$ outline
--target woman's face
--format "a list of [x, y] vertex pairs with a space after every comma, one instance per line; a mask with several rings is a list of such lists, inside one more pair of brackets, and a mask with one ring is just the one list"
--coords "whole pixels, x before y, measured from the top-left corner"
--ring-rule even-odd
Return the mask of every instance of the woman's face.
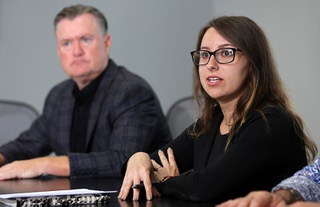
[[[233, 62], [225, 64], [218, 63], [212, 55], [207, 65], [199, 66], [199, 75], [201, 84], [204, 89], [209, 96], [217, 100], [221, 104], [226, 104], [231, 102], [235, 104], [243, 92], [246, 78], [249, 72], [249, 63], [247, 59], [240, 51], [235, 51], [235, 58]], [[212, 52], [218, 49], [223, 48], [237, 48], [225, 39], [213, 28], [209, 28], [204, 35], [201, 43], [200, 50], [206, 50]]]

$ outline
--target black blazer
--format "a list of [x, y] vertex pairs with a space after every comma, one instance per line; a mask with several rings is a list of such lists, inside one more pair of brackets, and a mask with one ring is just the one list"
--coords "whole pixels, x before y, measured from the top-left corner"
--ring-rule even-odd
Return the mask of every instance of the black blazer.
[[[305, 148], [295, 131], [291, 118], [279, 108], [268, 108], [264, 110], [266, 121], [258, 111], [252, 114], [234, 137], [227, 151], [221, 150], [222, 152], [213, 163], [208, 163], [208, 160], [215, 136], [223, 117], [220, 111], [209, 133], [195, 139], [190, 136], [186, 130], [180, 136], [161, 149], [165, 152], [169, 146], [173, 149], [177, 164], [179, 168], [181, 175], [176, 177], [170, 178], [158, 187], [159, 192], [164, 196], [172, 196], [187, 200], [198, 201], [212, 201], [216, 203], [232, 198], [243, 196], [253, 190], [269, 190], [282, 180], [290, 176], [295, 172], [307, 164], [305, 150]], [[151, 158], [161, 163], [156, 152], [151, 154]]]

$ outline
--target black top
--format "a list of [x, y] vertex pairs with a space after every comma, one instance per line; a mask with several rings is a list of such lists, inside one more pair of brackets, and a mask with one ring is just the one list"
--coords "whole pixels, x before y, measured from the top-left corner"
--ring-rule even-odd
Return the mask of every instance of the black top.
[[228, 136], [230, 134], [227, 134], [221, 135], [220, 130], [217, 130], [216, 136], [215, 137], [213, 141], [212, 148], [210, 152], [210, 153], [207, 164], [208, 163], [211, 164], [213, 163], [221, 157], [219, 156], [223, 156], [225, 147], [226, 147]]
[[70, 152], [86, 152], [86, 146], [85, 148], [86, 142], [87, 130], [88, 126], [89, 114], [92, 101], [99, 85], [105, 72], [105, 69], [101, 74], [88, 85], [80, 91], [76, 84], [75, 85], [72, 93], [75, 99], [73, 115], [72, 122], [70, 137]]
[[[158, 187], [159, 192], [164, 196], [172, 196], [183, 199], [195, 201], [211, 201], [218, 203], [228, 199], [243, 196], [254, 190], [269, 190], [282, 180], [290, 176], [307, 164], [305, 150], [301, 140], [295, 132], [293, 122], [287, 113], [276, 107], [272, 107], [264, 109], [265, 117], [262, 117], [261, 113], [255, 112], [251, 114], [235, 136], [229, 146], [227, 152], [224, 152], [224, 144], [215, 142], [222, 137], [216, 135], [223, 117], [220, 109], [212, 125], [212, 129], [206, 134], [195, 139], [190, 136], [186, 130], [177, 138], [161, 149], [166, 153], [168, 146], [173, 149], [177, 164], [181, 175], [169, 179]], [[151, 154], [151, 158], [160, 163], [157, 152]], [[211, 156], [218, 156], [216, 159]]]

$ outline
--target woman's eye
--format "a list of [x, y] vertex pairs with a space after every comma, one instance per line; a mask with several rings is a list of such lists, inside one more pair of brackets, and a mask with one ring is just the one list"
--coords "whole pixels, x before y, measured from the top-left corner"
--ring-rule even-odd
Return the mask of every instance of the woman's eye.
[[205, 52], [203, 52], [201, 56], [203, 58], [209, 58], [210, 54], [209, 56], [209, 53]]
[[233, 50], [227, 49], [228, 50], [224, 50], [221, 52], [222, 56], [229, 57], [227, 56], [232, 56], [233, 54]]

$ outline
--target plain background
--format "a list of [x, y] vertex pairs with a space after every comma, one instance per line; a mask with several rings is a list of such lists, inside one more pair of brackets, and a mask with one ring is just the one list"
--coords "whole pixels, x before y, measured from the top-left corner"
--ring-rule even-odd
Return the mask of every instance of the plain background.
[[145, 78], [157, 93], [165, 114], [173, 103], [179, 99], [192, 95], [192, 63], [189, 52], [194, 50], [199, 30], [211, 18], [223, 15], [245, 15], [257, 22], [264, 30], [270, 42], [282, 78], [298, 112], [302, 116], [311, 135], [320, 147], [320, 88], [319, 84], [320, 70], [320, 1], [316, 0], [303, 1], [299, 0], [241, 0], [237, 1], [231, 0], [133, 0], [54, 1], [32, 0], [25, 1], [13, 0], [8, 1], [0, 0], [0, 99], [21, 101], [32, 105], [41, 113], [47, 92], [56, 84], [67, 78], [61, 68], [56, 51], [56, 45], [53, 29], [53, 20], [56, 14], [64, 7], [77, 3], [90, 4], [101, 10], [107, 17], [109, 24], [109, 31], [113, 40], [111, 52], [111, 57], [117, 64], [126, 66], [131, 71]]

